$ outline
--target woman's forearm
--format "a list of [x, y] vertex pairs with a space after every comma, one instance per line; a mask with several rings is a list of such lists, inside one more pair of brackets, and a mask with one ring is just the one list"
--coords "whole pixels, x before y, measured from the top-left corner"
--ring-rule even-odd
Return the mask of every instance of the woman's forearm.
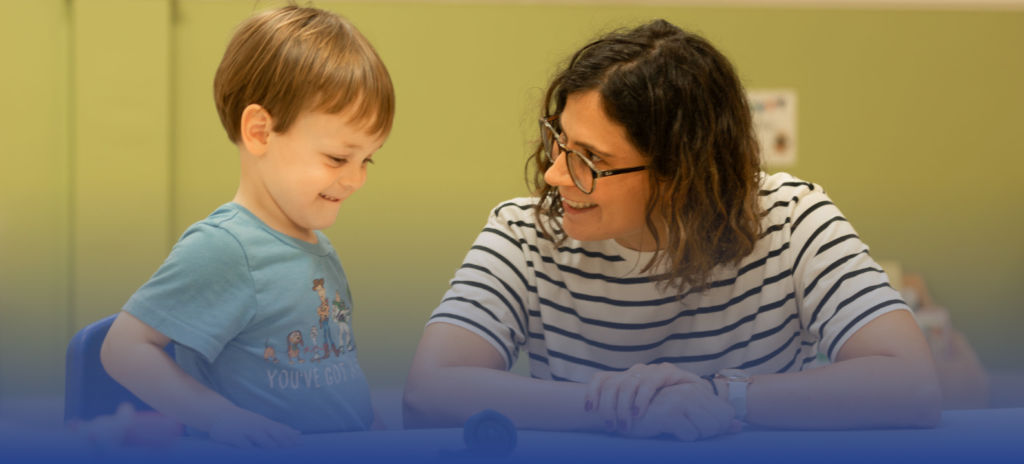
[[[941, 393], [933, 369], [900, 358], [888, 356], [868, 356], [849, 360], [802, 372], [755, 376], [748, 389], [746, 422], [756, 425], [792, 429], [848, 429], [890, 427], [934, 427], [938, 422], [941, 412]], [[725, 385], [719, 381], [719, 389]]]
[[942, 394], [931, 353], [920, 330], [909, 311], [895, 311], [879, 316], [855, 332], [839, 350], [834, 364], [802, 372], [757, 376], [748, 388], [747, 423], [771, 427], [801, 429], [842, 429], [896, 427], [935, 427], [941, 415]]
[[586, 385], [569, 382], [558, 382], [529, 378], [501, 370], [482, 367], [444, 367], [426, 371], [412, 372], [406, 387], [403, 402], [405, 428], [461, 427], [467, 418], [485, 409], [493, 409], [509, 417], [518, 427], [526, 429], [562, 431], [603, 430], [603, 421], [597, 413], [585, 411], [583, 398]]

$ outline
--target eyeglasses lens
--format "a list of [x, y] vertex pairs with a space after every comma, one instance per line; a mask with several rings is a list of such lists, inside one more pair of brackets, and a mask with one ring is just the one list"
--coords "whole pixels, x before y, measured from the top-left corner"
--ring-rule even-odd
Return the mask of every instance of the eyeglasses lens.
[[584, 161], [581, 154], [575, 152], [571, 152], [568, 158], [570, 172], [577, 186], [585, 193], [590, 193], [593, 188], [593, 172], [590, 168]]

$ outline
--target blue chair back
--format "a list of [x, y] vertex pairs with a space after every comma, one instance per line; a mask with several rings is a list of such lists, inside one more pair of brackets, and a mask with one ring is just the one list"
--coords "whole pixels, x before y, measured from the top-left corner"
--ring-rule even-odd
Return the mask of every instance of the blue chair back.
[[[70, 341], [66, 354], [65, 407], [65, 421], [74, 419], [89, 420], [97, 416], [113, 414], [119, 404], [125, 401], [131, 402], [137, 411], [153, 409], [108, 375], [101, 363], [100, 352], [103, 342], [117, 314], [115, 314], [88, 325], [77, 333]], [[165, 351], [173, 358], [175, 357], [174, 342], [165, 346]]]

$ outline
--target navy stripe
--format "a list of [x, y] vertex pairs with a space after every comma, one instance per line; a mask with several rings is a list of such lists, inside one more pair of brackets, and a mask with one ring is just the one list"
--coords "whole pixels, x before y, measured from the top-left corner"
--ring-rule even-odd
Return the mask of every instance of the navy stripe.
[[856, 293], [839, 303], [829, 318], [823, 322], [819, 328], [819, 339], [823, 339], [823, 333], [824, 329], [833, 318], [836, 317], [843, 308], [851, 304], [863, 296], [868, 294], [880, 288], [891, 288], [889, 283], [887, 281], [878, 284], [862, 288]]
[[683, 317], [720, 312], [761, 292], [764, 286], [789, 275], [789, 270], [765, 280], [762, 285], [755, 287], [723, 304], [681, 311], [669, 319], [644, 323], [617, 323], [582, 317], [572, 308], [561, 305], [538, 295], [539, 301], [542, 306], [547, 306], [558, 311], [574, 316], [584, 323], [590, 325], [626, 330], [646, 329], [666, 326], [678, 319]]
[[800, 200], [794, 195], [790, 201], [778, 201], [774, 203], [774, 205], [765, 210], [762, 214], [762, 216], [767, 216], [771, 211], [777, 207], [786, 206], [791, 203], [796, 203]]
[[793, 224], [791, 229], [794, 233], [801, 222], [810, 214], [814, 211], [824, 206], [829, 205], [834, 205], [831, 201], [825, 200], [813, 205], [803, 212], [799, 217]]
[[785, 221], [781, 224], [776, 224], [769, 227], [763, 232], [759, 238], [759, 240], [764, 238], [769, 235], [775, 232], [782, 230], [787, 223], [788, 225], [791, 221], [791, 217], [787, 217]]
[[519, 209], [524, 211], [532, 209], [534, 205], [533, 204], [521, 205], [514, 202], [508, 202], [498, 206], [494, 211], [494, 216], [497, 217], [499, 212], [506, 207], [513, 206]]
[[[586, 250], [581, 248], [558, 247], [557, 251], [564, 253], [579, 254], [592, 258], [596, 258], [611, 262], [622, 262], [626, 260], [618, 255], [607, 255], [599, 252]], [[526, 246], [530, 250], [538, 254], [542, 254], [537, 246], [528, 243], [525, 239], [521, 238], [517, 240], [497, 229], [489, 228], [484, 228], [482, 232], [492, 233], [500, 236], [518, 247]]]
[[508, 349], [502, 341], [493, 333], [485, 327], [478, 323], [468, 318], [459, 315], [448, 313], [436, 313], [428, 319], [443, 318], [447, 318], [461, 321], [471, 325], [479, 329], [496, 341], [499, 346], [501, 346], [506, 357], [507, 365], [510, 369], [513, 364], [512, 357]]
[[819, 303], [812, 314], [808, 328], [813, 327], [814, 324], [821, 310], [832, 296], [832, 295], [836, 293], [842, 284], [847, 280], [868, 272], [884, 272], [880, 270], [872, 268], [865, 268], [849, 272], [839, 279], [837, 280]]
[[832, 359], [832, 353], [836, 345], [849, 330], [859, 322], [871, 314], [882, 308], [896, 304], [905, 304], [901, 299], [894, 299], [879, 304], [861, 313], [856, 317], [842, 329], [833, 341], [828, 351], [828, 355], [829, 359]]
[[627, 370], [627, 368], [616, 368], [593, 361], [573, 356], [553, 350], [549, 347], [547, 350], [550, 358], [555, 358], [575, 364], [593, 368], [603, 371], [612, 371], [619, 372]]
[[[783, 367], [776, 372], [779, 374], [787, 372], [795, 363], [799, 355], [803, 351], [803, 346], [802, 346], [797, 350], [795, 351], [793, 356], [791, 360]], [[801, 346], [804, 343], [802, 341]]]
[[[580, 341], [594, 347], [610, 351], [621, 352], [635, 352], [655, 349], [672, 340], [688, 340], [712, 337], [726, 334], [735, 330], [744, 324], [754, 321], [758, 315], [781, 307], [788, 301], [795, 297], [794, 293], [790, 293], [787, 297], [776, 302], [763, 306], [755, 313], [750, 314], [729, 325], [713, 330], [678, 333], [671, 334], [659, 341], [642, 345], [614, 345], [589, 339], [578, 333], [547, 324], [543, 325], [545, 332], [551, 332], [575, 340]], [[783, 322], [783, 325], [799, 316], [792, 314]]]
[[800, 331], [795, 331], [786, 343], [770, 353], [760, 358], [746, 362], [737, 367], [737, 369], [748, 369], [765, 363], [785, 351], [800, 334]]
[[817, 275], [810, 285], [806, 287], [803, 295], [805, 299], [821, 279], [832, 271], [864, 252], [864, 251], [846, 256], [837, 260], [830, 265], [824, 271]]
[[546, 338], [544, 333], [539, 333], [527, 332], [527, 335], [532, 339], [541, 340], [545, 340]]
[[552, 373], [550, 375], [553, 381], [569, 382], [578, 383], [570, 379], [557, 376]]
[[[676, 363], [681, 363], [705, 361], [719, 358], [730, 352], [738, 349], [747, 347], [751, 343], [769, 337], [778, 333], [785, 328], [788, 322], [794, 319], [795, 315], [791, 315], [784, 323], [776, 327], [754, 335], [748, 340], [736, 343], [725, 350], [719, 353], [695, 356], [666, 357], [658, 358], [649, 363], [654, 364], [663, 362]], [[796, 334], [801, 333], [797, 330]]]
[[530, 354], [529, 352], [529, 357], [531, 360], [535, 360], [539, 362], [541, 362], [545, 364], [549, 364], [549, 362], [547, 358], [536, 354], [531, 352]]
[[659, 277], [655, 276], [632, 278], [627, 278], [613, 277], [595, 273], [589, 273], [576, 268], [556, 263], [552, 257], [541, 256], [543, 262], [555, 265], [562, 272], [593, 280], [598, 280], [609, 283], [630, 285], [641, 284], [648, 284]]
[[517, 292], [501, 278], [493, 273], [488, 269], [484, 267], [470, 263], [466, 263], [461, 266], [462, 268], [478, 270], [494, 277], [517, 302], [519, 305], [521, 310], [525, 313], [525, 305]]
[[816, 352], [814, 355], [805, 358], [801, 361], [801, 365], [800, 370], [802, 371], [805, 365], [810, 362], [814, 361], [818, 357]]
[[571, 291], [564, 282], [558, 281], [553, 279], [544, 273], [538, 270], [534, 273], [538, 280], [543, 280], [568, 291], [571, 296], [576, 300], [587, 301], [601, 303], [619, 307], [634, 307], [657, 306], [677, 302], [678, 298], [674, 295], [654, 300], [631, 301], [625, 300], [617, 300], [604, 297], [578, 293]]
[[794, 272], [798, 266], [800, 261], [810, 245], [814, 242], [815, 238], [819, 235], [834, 222], [846, 222], [847, 220], [841, 216], [837, 216], [832, 218], [821, 225], [811, 236], [806, 242], [794, 261], [792, 268]]
[[496, 257], [497, 258], [508, 266], [508, 268], [512, 270], [520, 280], [524, 286], [529, 286], [526, 278], [515, 265], [512, 264], [509, 260], [499, 253], [487, 247], [480, 245], [475, 245], [471, 247], [471, 251], [476, 250], [482, 251]]
[[814, 185], [810, 183], [806, 182], [785, 182], [778, 187], [774, 189], [769, 191], [765, 190], [760, 190], [759, 193], [760, 196], [766, 196], [776, 192], [784, 187], [807, 186], [812, 192], [814, 189]]
[[[520, 247], [525, 240], [520, 240], [518, 241], [500, 230], [491, 228], [484, 228], [482, 232], [491, 233], [499, 236], [508, 241], [516, 247]], [[536, 246], [531, 248], [536, 249]]]
[[496, 296], [508, 309], [508, 310], [514, 317], [521, 333], [525, 333], [526, 330], [516, 310], [508, 300], [495, 289], [483, 283], [474, 281], [464, 281], [461, 280], [457, 281], [452, 281], [451, 285], [454, 287], [456, 285], [466, 285], [484, 290]]
[[819, 248], [815, 255], [816, 256], [841, 243], [847, 240], [852, 239], [860, 239], [856, 234], [848, 234], [831, 241]]

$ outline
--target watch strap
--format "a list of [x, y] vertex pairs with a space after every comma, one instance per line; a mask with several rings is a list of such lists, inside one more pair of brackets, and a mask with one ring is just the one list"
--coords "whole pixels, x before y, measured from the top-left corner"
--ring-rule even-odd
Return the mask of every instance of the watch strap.
[[729, 402], [733, 407], [735, 411], [735, 417], [737, 420], [744, 421], [747, 411], [747, 382], [733, 381], [727, 381]]

